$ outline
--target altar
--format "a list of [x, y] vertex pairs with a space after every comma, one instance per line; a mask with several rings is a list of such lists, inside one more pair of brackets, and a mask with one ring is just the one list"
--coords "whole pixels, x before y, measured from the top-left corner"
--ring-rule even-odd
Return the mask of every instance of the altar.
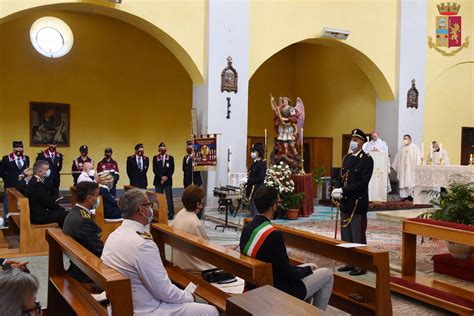
[[474, 167], [469, 166], [441, 165], [415, 165], [414, 194], [414, 204], [428, 204], [432, 198], [430, 195], [430, 191], [439, 191], [441, 187], [448, 187], [450, 182], [457, 180], [464, 182], [474, 182]]
[[370, 181], [368, 190], [369, 196], [369, 201], [386, 202], [387, 200], [388, 179], [389, 163], [388, 152], [372, 151], [368, 154], [373, 158], [374, 166], [372, 176]]

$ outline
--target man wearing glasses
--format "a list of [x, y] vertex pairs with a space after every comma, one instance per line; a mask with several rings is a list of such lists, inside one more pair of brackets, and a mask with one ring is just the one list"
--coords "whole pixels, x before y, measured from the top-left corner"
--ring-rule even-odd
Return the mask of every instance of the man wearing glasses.
[[131, 279], [134, 314], [139, 315], [190, 315], [213, 316], [219, 315], [217, 309], [211, 305], [195, 303], [193, 295], [190, 291], [180, 289], [171, 283], [161, 259], [159, 250], [151, 235], [145, 231], [145, 227], [150, 224], [153, 218], [152, 204], [148, 198], [144, 190], [133, 189], [126, 192], [119, 200], [119, 205], [124, 219], [122, 225], [109, 235], [104, 247], [103, 254], [101, 258], [104, 263], [117, 270]]
[[275, 188], [267, 186], [263, 186], [256, 191], [254, 195], [254, 202], [257, 209], [258, 213], [251, 222], [244, 227], [240, 241], [240, 249], [242, 254], [267, 262], [272, 264], [274, 286], [279, 289], [293, 296], [303, 300], [312, 301], [313, 305], [321, 309], [325, 310], [331, 295], [333, 283], [333, 275], [330, 269], [324, 268], [318, 269], [315, 264], [310, 263], [297, 266], [290, 265], [282, 233], [272, 226], [271, 221], [280, 207], [281, 202], [279, 194]]

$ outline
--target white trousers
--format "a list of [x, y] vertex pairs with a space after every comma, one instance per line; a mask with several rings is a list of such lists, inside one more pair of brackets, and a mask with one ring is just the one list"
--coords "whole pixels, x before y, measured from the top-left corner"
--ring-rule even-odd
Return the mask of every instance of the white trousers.
[[163, 301], [156, 310], [151, 313], [141, 314], [136, 314], [134, 315], [153, 316], [180, 316], [184, 315], [188, 316], [219, 316], [219, 312], [215, 307], [211, 305], [193, 302], [180, 304], [164, 303]]

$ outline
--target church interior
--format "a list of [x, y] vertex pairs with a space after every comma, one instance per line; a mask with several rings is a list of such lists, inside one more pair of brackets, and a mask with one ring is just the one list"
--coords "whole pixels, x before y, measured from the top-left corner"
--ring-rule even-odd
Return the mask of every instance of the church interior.
[[[15, 278], [34, 282], [34, 301], [11, 300], [8, 314], [47, 315], [396, 315], [474, 315], [474, 50], [470, 42], [474, 29], [474, 1], [396, 0], [373, 1], [357, 0], [153, 0], [0, 0], [0, 129], [0, 208], [2, 215], [0, 229], [0, 301], [13, 293]], [[136, 251], [131, 241], [149, 245], [149, 271], [141, 262], [136, 273], [119, 265]], [[69, 227], [75, 211], [80, 222], [96, 230], [74, 235]], [[136, 223], [143, 225], [122, 241], [124, 251], [119, 240]], [[187, 269], [176, 263], [179, 257], [189, 264], [207, 269]], [[153, 288], [172, 287], [173, 298]], [[70, 271], [76, 268], [88, 281], [80, 280]], [[330, 276], [325, 286], [320, 285], [323, 271]], [[304, 296], [294, 294], [291, 286], [303, 288]], [[100, 244], [96, 253], [89, 238]]]

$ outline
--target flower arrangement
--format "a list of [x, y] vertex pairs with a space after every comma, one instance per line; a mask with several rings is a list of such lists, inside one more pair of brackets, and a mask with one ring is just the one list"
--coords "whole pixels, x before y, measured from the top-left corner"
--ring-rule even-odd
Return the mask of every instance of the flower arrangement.
[[264, 182], [265, 185], [275, 187], [283, 197], [287, 193], [293, 192], [295, 188], [294, 183], [291, 177], [292, 172], [289, 166], [282, 161], [279, 162], [281, 163], [272, 165], [267, 169], [266, 176]]

